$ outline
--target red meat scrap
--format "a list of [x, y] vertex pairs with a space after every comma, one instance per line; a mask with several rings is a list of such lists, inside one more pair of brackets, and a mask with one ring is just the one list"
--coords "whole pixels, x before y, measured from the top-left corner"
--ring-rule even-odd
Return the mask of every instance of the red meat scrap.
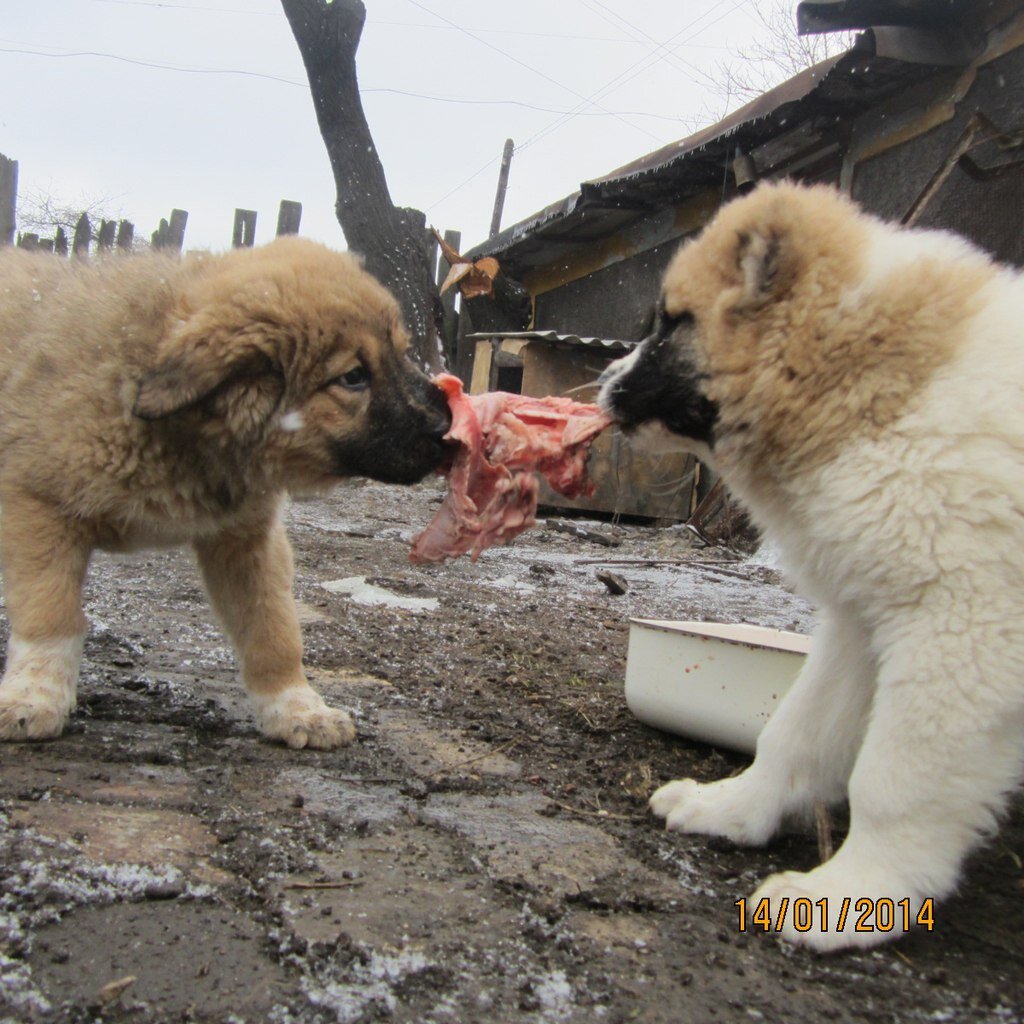
[[497, 391], [475, 396], [464, 395], [460, 379], [443, 373], [434, 380], [446, 392], [453, 422], [445, 439], [458, 445], [447, 475], [449, 488], [444, 502], [430, 525], [415, 538], [410, 557], [413, 562], [435, 562], [467, 553], [474, 559], [493, 544], [506, 543], [535, 523], [539, 484], [536, 473], [542, 474], [555, 491], [571, 498], [593, 494], [594, 486], [587, 476], [586, 463], [590, 443], [612, 420], [595, 405], [582, 404], [563, 397], [536, 398]]

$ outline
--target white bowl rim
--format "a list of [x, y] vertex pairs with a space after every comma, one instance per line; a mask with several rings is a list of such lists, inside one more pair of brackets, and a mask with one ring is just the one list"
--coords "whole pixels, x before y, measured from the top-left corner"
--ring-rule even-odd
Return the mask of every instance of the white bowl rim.
[[671, 633], [680, 633], [723, 642], [799, 654], [809, 654], [812, 637], [790, 631], [765, 627], [744, 623], [720, 623], [686, 620], [668, 620], [631, 618], [629, 623], [645, 628]]

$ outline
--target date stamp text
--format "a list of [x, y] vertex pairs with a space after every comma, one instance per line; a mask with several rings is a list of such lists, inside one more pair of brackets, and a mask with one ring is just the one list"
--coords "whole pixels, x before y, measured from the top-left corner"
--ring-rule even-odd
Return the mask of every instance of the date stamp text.
[[736, 900], [734, 905], [738, 912], [738, 931], [781, 932], [787, 924], [799, 933], [832, 931], [875, 932], [910, 931], [912, 927], [919, 927], [929, 932], [934, 930], [934, 899], [926, 897], [917, 908], [917, 902], [906, 898], [900, 900], [845, 897], [837, 904], [826, 897], [815, 901], [805, 897], [793, 899], [782, 897], [774, 902], [765, 896], [754, 903], [744, 898]]

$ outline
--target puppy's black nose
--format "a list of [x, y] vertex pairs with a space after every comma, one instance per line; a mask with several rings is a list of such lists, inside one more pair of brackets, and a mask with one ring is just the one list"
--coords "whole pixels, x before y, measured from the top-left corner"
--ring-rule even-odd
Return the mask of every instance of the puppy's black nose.
[[441, 439], [451, 428], [452, 416], [445, 393], [439, 388], [432, 384], [430, 384], [426, 396], [425, 421], [424, 432]]

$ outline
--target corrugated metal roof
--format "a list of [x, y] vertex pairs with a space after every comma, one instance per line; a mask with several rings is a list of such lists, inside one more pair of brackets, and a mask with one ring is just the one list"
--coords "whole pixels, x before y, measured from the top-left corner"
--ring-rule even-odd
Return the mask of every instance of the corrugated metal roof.
[[[582, 183], [579, 190], [473, 248], [467, 255], [474, 259], [495, 254], [513, 276], [549, 262], [560, 243], [578, 243], [607, 236], [652, 212], [722, 185], [738, 152], [749, 153], [766, 142], [783, 139], [799, 124], [806, 124], [818, 138], [837, 130], [841, 123], [934, 72], [939, 63], [918, 63], [919, 55], [901, 51], [901, 41], [876, 48], [876, 32], [864, 32], [851, 50], [815, 65], [769, 91], [716, 124], [644, 156], [604, 176]], [[822, 0], [800, 6], [807, 9], [806, 18], [823, 25], [829, 18], [832, 31], [846, 26], [843, 19], [863, 25], [885, 7], [889, 23], [941, 25], [944, 13], [953, 8], [964, 19], [977, 25], [979, 20], [963, 12], [977, 9], [965, 0]], [[991, 17], [991, 10], [1006, 0], [980, 0], [978, 6]], [[805, 134], [793, 145], [806, 146], [809, 141]], [[903, 11], [903, 23], [891, 11]]]
[[713, 126], [659, 149], [604, 176], [582, 183], [579, 190], [473, 248], [467, 255], [474, 259], [496, 254], [513, 276], [549, 258], [552, 244], [604, 237], [666, 204], [683, 201], [721, 183], [739, 147], [745, 152], [784, 133], [801, 121], [813, 118], [819, 132], [927, 74], [932, 69], [876, 58], [855, 49], [815, 65], [768, 92]]
[[583, 337], [573, 334], [564, 334], [549, 330], [527, 330], [511, 332], [480, 332], [466, 335], [466, 339], [471, 341], [486, 340], [502, 340], [507, 339], [533, 341], [541, 341], [571, 347], [583, 347], [602, 350], [610, 354], [624, 353], [632, 350], [638, 342], [633, 341], [592, 337]]

